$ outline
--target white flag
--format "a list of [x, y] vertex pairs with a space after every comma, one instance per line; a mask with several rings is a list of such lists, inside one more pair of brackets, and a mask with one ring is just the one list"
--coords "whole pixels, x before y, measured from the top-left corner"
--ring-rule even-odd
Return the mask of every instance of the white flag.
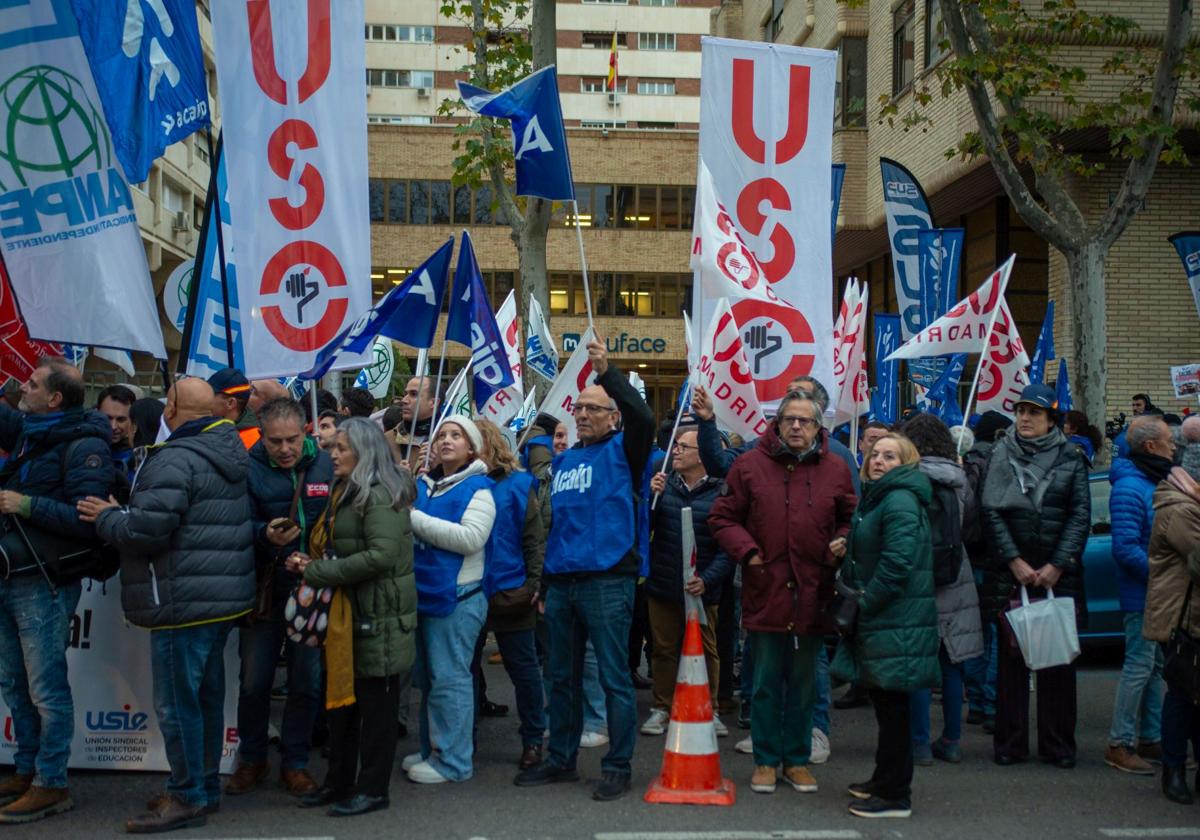
[[532, 391], [526, 397], [522, 406], [519, 414], [509, 423], [509, 427], [519, 432], [523, 430], [532, 424], [537, 414], [536, 391]]
[[558, 374], [558, 355], [539, 303], [532, 295], [529, 300], [529, 321], [526, 339], [526, 363], [537, 373], [552, 383]]
[[468, 379], [471, 365], [469, 360], [452, 382], [445, 393], [443, 401], [443, 409], [438, 416], [443, 418], [453, 414], [472, 416], [472, 404], [468, 390]]
[[494, 423], [502, 429], [520, 412], [523, 394], [522, 365], [520, 351], [519, 323], [514, 291], [510, 291], [497, 313], [496, 318], [509, 365], [514, 377], [513, 384], [494, 393], [480, 411], [479, 416]]
[[839, 390], [839, 395], [836, 405], [835, 423], [846, 422], [868, 410], [870, 406], [865, 353], [865, 329], [869, 291], [865, 284], [860, 285], [857, 279], [852, 279], [847, 286], [842, 306], [834, 330], [834, 369], [835, 383]]
[[716, 419], [721, 425], [747, 439], [759, 437], [766, 431], [767, 421], [761, 409], [742, 339], [727, 298], [722, 298], [717, 304], [706, 335], [701, 343], [697, 368], [699, 382], [707, 391], [711, 399]]
[[698, 365], [698, 357], [696, 343], [696, 337], [693, 331], [693, 325], [690, 317], [688, 313], [684, 311], [683, 315], [686, 352], [686, 359], [689, 372], [695, 371]]
[[1015, 259], [1014, 253], [974, 292], [933, 323], [912, 337], [888, 357], [887, 361], [960, 353], [980, 353], [983, 349], [989, 323], [998, 305], [1002, 309], [996, 316], [997, 326], [1004, 320], [1012, 322], [1003, 296]]
[[573, 410], [574, 404], [582, 390], [595, 383], [595, 376], [587, 351], [587, 345], [595, 336], [590, 326], [581, 337], [575, 349], [555, 381], [542, 405], [541, 411], [550, 415], [567, 425], [569, 442], [573, 444], [576, 439], [575, 424]]
[[1006, 302], [997, 316], [989, 346], [981, 358], [975, 411], [979, 413], [994, 410], [1010, 416], [1015, 413], [1015, 405], [1023, 389], [1031, 383], [1028, 374], [1029, 358]]
[[765, 272], [759, 262], [746, 244], [731, 215], [717, 196], [712, 177], [705, 162], [700, 159], [695, 202], [693, 239], [690, 268], [698, 274], [706, 294], [715, 297], [751, 298], [771, 303], [781, 302], [771, 288]]

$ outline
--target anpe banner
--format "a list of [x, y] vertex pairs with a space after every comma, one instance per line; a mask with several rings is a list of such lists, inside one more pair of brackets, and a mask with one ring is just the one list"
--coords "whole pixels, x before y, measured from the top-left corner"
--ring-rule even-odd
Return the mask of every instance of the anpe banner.
[[1169, 237], [1169, 241], [1175, 248], [1183, 264], [1189, 285], [1199, 315], [1200, 313], [1200, 232], [1181, 232]]
[[44, 341], [124, 348], [166, 357], [157, 308], [131, 192], [114, 151], [112, 137], [68, 0], [28, 0], [0, 5], [0, 149], [0, 236], [12, 287], [30, 335]]
[[71, 0], [82, 39], [113, 135], [115, 150], [127, 177], [136, 184], [145, 181], [154, 160], [171, 145], [210, 123], [205, 62], [198, 29], [197, 6], [194, 0], [139, 0], [100, 2], [93, 0]]
[[515, 290], [510, 290], [496, 315], [496, 320], [514, 381], [491, 396], [479, 411], [479, 416], [494, 423], [502, 429], [521, 412], [523, 400], [523, 372], [520, 349], [519, 321], [515, 296]]
[[[363, 0], [228, 0], [213, 4], [212, 16], [233, 216], [250, 221], [233, 227], [247, 377], [254, 379], [289, 375], [311, 369], [318, 351], [369, 309], [371, 301], [367, 158]], [[369, 346], [359, 352], [338, 355], [333, 369], [360, 368], [369, 361]]]
[[[795, 307], [750, 300], [736, 301], [731, 310], [745, 341], [758, 397], [763, 406], [776, 403], [796, 376], [811, 375], [831, 388], [834, 309], [829, 205], [813, 198], [831, 195], [833, 104], [837, 58], [835, 52], [704, 36], [701, 51], [700, 157], [710, 170], [714, 186], [777, 296]], [[693, 315], [700, 324], [712, 324], [718, 298], [697, 282], [693, 287]]]
[[888, 360], [901, 344], [900, 315], [888, 313], [874, 313], [874, 354], [876, 378], [876, 386], [871, 397], [871, 413], [873, 418], [889, 425], [895, 424], [899, 418], [899, 361]]
[[723, 428], [737, 433], [747, 440], [759, 437], [766, 431], [768, 423], [759, 402], [742, 338], [728, 300], [722, 299], [717, 302], [717, 307], [699, 349], [699, 358], [695, 374], [698, 381], [709, 394], [716, 419]]
[[[149, 631], [124, 623], [118, 577], [101, 584], [84, 585], [81, 599], [71, 621], [66, 655], [74, 704], [75, 723], [68, 767], [75, 769], [169, 771], [162, 738], [155, 713]], [[224, 773], [232, 772], [238, 742], [237, 727], [238, 676], [239, 670], [238, 635], [234, 630], [227, 641], [224, 658], [225, 675], [224, 736], [220, 769]], [[17, 745], [11, 711], [0, 698], [0, 718], [3, 722], [3, 738], [0, 742], [0, 763], [12, 764]]]
[[880, 163], [883, 186], [884, 207], [890, 245], [898, 306], [901, 317], [902, 337], [906, 340], [929, 324], [922, 322], [918, 232], [931, 229], [933, 225], [927, 199], [915, 177], [903, 165], [882, 157]]

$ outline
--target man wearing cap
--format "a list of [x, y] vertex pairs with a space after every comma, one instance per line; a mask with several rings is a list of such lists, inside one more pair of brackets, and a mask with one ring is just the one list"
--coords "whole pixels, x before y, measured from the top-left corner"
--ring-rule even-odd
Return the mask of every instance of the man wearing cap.
[[211, 376], [208, 381], [214, 393], [212, 414], [218, 418], [228, 420], [235, 425], [237, 433], [248, 451], [262, 436], [256, 416], [249, 406], [253, 391], [252, 385], [242, 372], [234, 368], [224, 368]]
[[[983, 600], [999, 613], [1020, 602], [1020, 586], [1027, 587], [1030, 599], [1044, 598], [1051, 587], [1056, 595], [1075, 598], [1078, 611], [1082, 606], [1081, 560], [1090, 526], [1090, 501], [1086, 460], [1059, 428], [1055, 390], [1043, 384], [1026, 386], [1016, 405], [1015, 433], [1001, 439], [994, 448], [981, 499], [986, 532], [992, 543], [991, 559], [982, 592]], [[1007, 622], [1002, 616], [999, 650], [994, 760], [1003, 766], [1025, 761], [1029, 756], [1029, 672]], [[1038, 736], [1037, 757], [1064, 770], [1076, 766], [1076, 672], [1074, 663], [1037, 671]]]

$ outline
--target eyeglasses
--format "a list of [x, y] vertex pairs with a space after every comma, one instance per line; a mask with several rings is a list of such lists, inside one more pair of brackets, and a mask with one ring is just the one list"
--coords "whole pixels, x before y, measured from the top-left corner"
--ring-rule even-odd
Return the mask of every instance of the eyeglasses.
[[672, 449], [682, 451], [694, 450], [698, 449], [698, 446], [679, 443], [677, 442], [673, 444]]
[[777, 418], [780, 426], [799, 426], [805, 428], [814, 428], [821, 424], [816, 419], [800, 416], [781, 416]]
[[595, 404], [588, 404], [576, 403], [572, 409], [574, 414], [586, 413], [595, 415], [605, 412], [611, 412], [616, 410], [607, 406], [603, 406]]

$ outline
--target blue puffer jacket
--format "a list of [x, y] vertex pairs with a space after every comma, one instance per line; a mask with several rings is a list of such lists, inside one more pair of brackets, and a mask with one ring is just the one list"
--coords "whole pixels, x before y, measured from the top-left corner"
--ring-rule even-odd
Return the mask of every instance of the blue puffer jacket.
[[1110, 509], [1112, 529], [1112, 554], [1116, 563], [1120, 605], [1122, 610], [1128, 612], [1144, 612], [1148, 577], [1148, 548], [1154, 516], [1153, 495], [1157, 485], [1131, 461], [1125, 458], [1115, 458], [1110, 471], [1111, 492]]

